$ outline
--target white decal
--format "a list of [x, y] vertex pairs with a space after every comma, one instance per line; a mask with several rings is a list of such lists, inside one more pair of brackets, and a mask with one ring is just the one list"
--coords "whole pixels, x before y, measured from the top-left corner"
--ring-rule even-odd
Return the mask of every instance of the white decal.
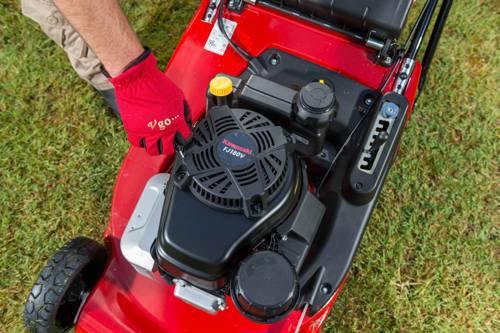
[[[214, 22], [213, 27], [204, 47], [205, 50], [215, 53], [222, 56], [225, 52], [227, 48], [228, 44], [227, 40], [220, 30], [218, 26], [218, 21]], [[223, 19], [224, 24], [227, 35], [231, 38], [233, 34], [237, 24], [236, 22], [227, 19]]]
[[172, 122], [179, 118], [179, 115], [177, 115], [172, 118], [166, 118], [162, 120], [158, 121], [155, 118], [146, 125], [152, 130], [154, 130], [157, 125], [159, 129], [163, 131], [164, 130], [169, 126], [173, 123]]

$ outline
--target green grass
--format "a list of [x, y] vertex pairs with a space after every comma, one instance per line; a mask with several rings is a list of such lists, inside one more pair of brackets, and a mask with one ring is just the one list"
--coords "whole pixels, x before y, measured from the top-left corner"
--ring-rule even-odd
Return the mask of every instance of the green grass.
[[[434, 62], [425, 93], [421, 98], [404, 135], [399, 158], [391, 173], [354, 263], [349, 278], [324, 332], [500, 332], [499, 279], [499, 128], [499, 7], [496, 1], [456, 1]], [[28, 291], [41, 268], [54, 251], [70, 238], [83, 234], [99, 240], [107, 222], [113, 184], [121, 161], [128, 146], [120, 124], [109, 116], [99, 96], [73, 73], [63, 53], [37, 29], [36, 25], [21, 16], [17, 0], [0, 0], [0, 332], [22, 332], [22, 307]], [[126, 9], [144, 43], [153, 48], [165, 65], [196, 6], [196, 1], [186, 0], [126, 1]]]

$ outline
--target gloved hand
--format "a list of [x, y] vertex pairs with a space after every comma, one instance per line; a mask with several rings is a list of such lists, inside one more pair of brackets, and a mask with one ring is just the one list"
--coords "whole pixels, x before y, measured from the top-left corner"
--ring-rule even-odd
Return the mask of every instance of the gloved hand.
[[109, 79], [114, 86], [121, 117], [131, 145], [145, 148], [150, 155], [165, 154], [171, 154], [174, 149], [174, 140], [181, 141], [187, 140], [191, 133], [191, 129], [188, 124], [189, 118], [189, 111], [182, 92], [169, 78], [157, 68], [157, 62], [153, 54], [148, 49], [144, 54], [128, 66], [123, 73]]

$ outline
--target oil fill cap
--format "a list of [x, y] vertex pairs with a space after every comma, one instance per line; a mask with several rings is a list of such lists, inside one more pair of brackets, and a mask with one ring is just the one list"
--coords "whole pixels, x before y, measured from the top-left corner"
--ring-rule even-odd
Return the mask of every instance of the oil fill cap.
[[298, 298], [298, 281], [296, 273], [293, 267], [286, 258], [276, 252], [268, 251], [262, 251], [251, 255], [240, 263], [236, 273], [233, 277], [231, 295], [238, 309], [246, 316], [256, 321], [266, 323], [274, 322], [281, 319], [291, 311], [296, 305]]
[[210, 81], [209, 89], [211, 94], [218, 97], [222, 97], [227, 96], [232, 93], [233, 89], [232, 84], [232, 82], [228, 77], [224, 76], [217, 76]]

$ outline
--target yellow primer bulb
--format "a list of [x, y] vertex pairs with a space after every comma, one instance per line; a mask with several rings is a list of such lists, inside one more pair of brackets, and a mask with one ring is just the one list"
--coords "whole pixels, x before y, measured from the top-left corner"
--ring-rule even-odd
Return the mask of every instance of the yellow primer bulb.
[[209, 89], [211, 94], [218, 97], [223, 97], [228, 95], [232, 93], [233, 89], [232, 85], [232, 81], [227, 77], [223, 76], [219, 76], [214, 78], [210, 81]]

